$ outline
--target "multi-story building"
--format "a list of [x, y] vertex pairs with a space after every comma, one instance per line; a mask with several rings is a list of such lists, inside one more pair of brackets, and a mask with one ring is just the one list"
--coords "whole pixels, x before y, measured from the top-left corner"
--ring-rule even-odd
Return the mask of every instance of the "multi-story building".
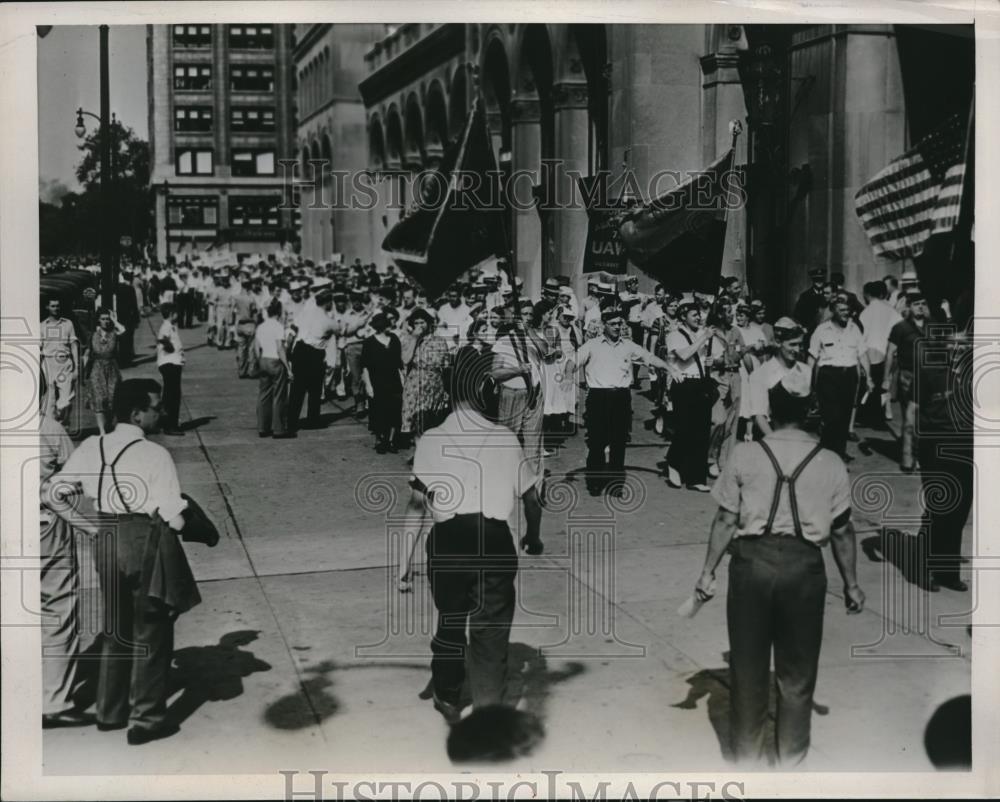
[[[620, 176], [626, 164], [645, 197], [659, 171], [693, 172], [704, 168], [731, 146], [730, 121], [741, 120], [745, 133], [737, 140], [736, 164], [745, 165], [747, 206], [729, 212], [722, 273], [745, 277], [757, 295], [784, 309], [808, 283], [807, 269], [815, 265], [845, 273], [850, 288], [902, 269], [899, 264], [876, 258], [855, 216], [854, 195], [861, 185], [950, 115], [968, 113], [974, 77], [972, 26], [816, 25], [457, 24], [413, 23], [391, 27], [365, 54], [366, 75], [360, 86], [367, 116], [368, 166], [383, 173], [381, 188], [433, 165], [461, 130], [474, 96], [481, 96], [501, 169], [519, 177], [518, 199], [538, 190], [544, 197], [566, 198], [571, 192], [569, 170], [588, 175], [605, 168]], [[588, 220], [583, 205], [556, 203], [535, 207], [520, 203], [509, 209], [510, 248], [527, 290], [535, 296], [546, 276], [564, 274], [581, 288]], [[379, 243], [400, 212], [376, 207], [371, 213], [372, 241]], [[543, 161], [558, 159], [555, 186], [544, 186]], [[395, 199], [407, 200], [400, 186]]]
[[376, 254], [379, 244], [373, 241], [370, 211], [352, 189], [357, 173], [368, 169], [365, 109], [358, 86], [364, 76], [364, 56], [372, 42], [384, 34], [383, 24], [306, 24], [295, 26], [294, 62], [297, 78], [297, 132], [299, 163], [302, 256], [320, 262], [329, 261], [334, 253], [339, 253], [349, 262], [357, 258], [368, 264]]
[[284, 208], [282, 160], [294, 160], [294, 79], [291, 67], [293, 25], [241, 24], [220, 25], [195, 24], [147, 26], [147, 53], [151, 180], [157, 192], [157, 256], [162, 261], [168, 254], [191, 253], [222, 244], [237, 253], [270, 253], [297, 239], [298, 223], [295, 210]]

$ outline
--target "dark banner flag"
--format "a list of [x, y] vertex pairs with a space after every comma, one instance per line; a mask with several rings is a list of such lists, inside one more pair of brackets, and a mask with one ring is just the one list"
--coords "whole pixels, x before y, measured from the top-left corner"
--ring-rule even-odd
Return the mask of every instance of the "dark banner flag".
[[730, 150], [704, 171], [695, 175], [673, 189], [644, 205], [627, 213], [619, 221], [619, 233], [629, 260], [672, 292], [698, 292], [713, 294], [717, 293], [725, 241], [727, 209], [736, 205], [741, 196], [739, 176], [733, 171], [734, 150]]
[[[584, 258], [583, 273], [603, 272], [617, 275], [626, 273], [627, 260], [624, 247], [618, 232], [618, 225], [613, 213], [601, 199], [588, 205], [588, 233]], [[577, 179], [583, 198], [597, 199], [596, 192], [600, 189], [598, 183], [602, 176], [581, 177]]]
[[414, 209], [390, 230], [381, 246], [395, 261], [403, 273], [424, 289], [431, 298], [437, 298], [466, 270], [492, 256], [506, 256], [507, 248], [504, 226], [504, 213], [500, 200], [497, 165], [488, 134], [482, 105], [477, 97], [459, 141], [447, 151], [437, 172], [423, 174], [421, 183], [415, 189], [420, 195]]

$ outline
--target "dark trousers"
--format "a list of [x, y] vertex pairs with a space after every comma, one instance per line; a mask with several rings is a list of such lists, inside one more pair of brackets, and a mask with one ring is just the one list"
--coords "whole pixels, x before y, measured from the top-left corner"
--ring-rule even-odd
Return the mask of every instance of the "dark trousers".
[[287, 372], [281, 360], [261, 357], [257, 409], [258, 432], [263, 433], [286, 434], [288, 429], [288, 389]]
[[517, 570], [517, 555], [507, 523], [473, 514], [464, 514], [434, 525], [427, 540], [428, 574], [434, 603], [438, 613], [437, 629], [431, 644], [433, 689], [438, 698], [452, 704], [459, 703], [468, 662], [473, 703], [475, 707], [502, 703], [507, 663], [507, 653], [515, 603], [514, 582]]
[[362, 367], [361, 361], [362, 343], [348, 343], [344, 349], [344, 357], [347, 368], [347, 383], [349, 387], [349, 393], [355, 398], [355, 404], [359, 407], [365, 403], [366, 395], [365, 386], [361, 379]]
[[101, 535], [98, 541], [96, 560], [101, 585], [105, 619], [96, 698], [96, 718], [103, 724], [129, 724], [146, 728], [157, 727], [165, 721], [168, 695], [168, 678], [173, 648], [174, 625], [168, 609], [157, 600], [150, 598], [140, 586], [141, 555], [150, 529], [150, 519], [143, 515], [120, 516], [109, 537]]
[[787, 765], [801, 762], [809, 748], [812, 703], [822, 639], [823, 618], [827, 581], [821, 549], [797, 537], [773, 535], [734, 539], [729, 570], [727, 613], [730, 648], [730, 692], [733, 753], [737, 760], [759, 760], [764, 754], [764, 736], [770, 689], [770, 660], [773, 646], [777, 687], [776, 734], [778, 760]]
[[307, 418], [310, 423], [317, 424], [320, 414], [323, 381], [325, 372], [325, 354], [323, 350], [312, 347], [299, 341], [294, 347], [291, 360], [294, 377], [292, 383], [288, 407], [288, 422], [292, 431], [298, 427], [303, 401], [308, 393]]
[[181, 397], [181, 381], [182, 365], [166, 364], [159, 367], [163, 382], [162, 404], [163, 402], [166, 429], [175, 429], [179, 428], [179, 421]]
[[688, 380], [672, 383], [670, 390], [673, 412], [673, 437], [667, 455], [668, 465], [676, 469], [680, 475], [682, 483], [687, 485], [700, 484], [706, 482], [709, 444], [711, 432], [711, 413], [713, 404], [706, 398], [701, 380]]
[[881, 390], [884, 377], [885, 362], [871, 364], [871, 376], [875, 389], [870, 395], [864, 406], [860, 411], [863, 422], [873, 428], [883, 428], [885, 423], [883, 402], [884, 396]]
[[118, 358], [119, 366], [124, 367], [132, 363], [135, 357], [134, 343], [135, 327], [126, 327], [125, 331], [118, 337]]
[[858, 367], [845, 367], [823, 366], [818, 369], [816, 380], [816, 392], [822, 424], [821, 437], [820, 441], [823, 447], [834, 451], [841, 456], [846, 455], [846, 446], [852, 412], [854, 408], [859, 378]]
[[[958, 579], [963, 529], [971, 512], [974, 488], [974, 475], [972, 434], [943, 437], [922, 435], [918, 442], [918, 452], [925, 509], [921, 529], [924, 546], [921, 550], [927, 561], [925, 570], [929, 570], [940, 579]], [[949, 477], [954, 482], [943, 482], [943, 477]]]
[[[586, 438], [588, 451], [586, 465], [589, 481], [600, 478], [594, 474], [606, 473], [605, 478], [624, 479], [624, 464], [627, 436], [631, 422], [631, 394], [629, 388], [603, 389], [592, 388], [588, 391], [585, 410]], [[605, 457], [605, 447], [609, 452], [607, 461]]]
[[193, 326], [194, 304], [194, 297], [191, 291], [177, 293], [176, 298], [178, 317], [178, 328], [189, 328]]

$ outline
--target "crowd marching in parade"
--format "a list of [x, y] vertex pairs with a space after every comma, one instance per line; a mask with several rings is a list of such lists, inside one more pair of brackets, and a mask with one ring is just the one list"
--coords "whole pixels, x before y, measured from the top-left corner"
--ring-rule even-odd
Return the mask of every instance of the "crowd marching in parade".
[[[844, 287], [844, 277], [816, 266], [811, 284], [787, 315], [753, 297], [740, 278], [722, 278], [716, 294], [671, 294], [658, 284], [651, 294], [640, 293], [637, 276], [592, 275], [579, 299], [566, 277], [549, 277], [538, 298], [524, 298], [522, 282], [501, 259], [469, 270], [439, 300], [392, 266], [317, 264], [301, 260], [235, 260], [230, 265], [170, 260], [170, 264], [125, 263], [113, 310], [100, 308], [91, 290], [85, 309], [67, 310], [55, 298], [46, 306], [42, 347], [48, 426], [64, 420], [73, 399], [81, 391], [103, 435], [113, 418], [140, 442], [156, 428], [142, 417], [148, 407], [124, 391], [119, 368], [135, 358], [132, 338], [143, 317], [157, 311], [156, 364], [162, 380], [162, 421], [164, 434], [183, 436], [180, 415], [185, 346], [196, 336], [208, 345], [233, 352], [239, 377], [257, 379], [257, 430], [261, 438], [296, 438], [304, 430], [321, 428], [324, 402], [349, 402], [358, 420], [366, 419], [378, 455], [417, 447], [412, 461], [415, 493], [440, 458], [420, 444], [453, 430], [455, 416], [472, 401], [455, 377], [478, 371], [483, 431], [505, 430], [523, 451], [523, 465], [492, 464], [481, 508], [467, 515], [486, 515], [494, 562], [510, 559], [507, 529], [493, 531], [513, 511], [508, 501], [496, 500], [487, 487], [519, 487], [529, 524], [525, 550], [541, 551], [538, 522], [545, 504], [545, 461], [580, 428], [586, 434], [586, 488], [595, 496], [624, 494], [634, 395], [648, 381], [656, 432], [670, 437], [663, 464], [669, 487], [711, 495], [719, 505], [697, 593], [703, 601], [714, 593], [714, 571], [727, 549], [734, 548], [729, 593], [735, 751], [744, 757], [760, 751], [772, 639], [783, 684], [779, 752], [789, 761], [806, 754], [813, 685], [815, 686], [826, 584], [809, 580], [823, 568], [819, 547], [830, 542], [844, 581], [845, 600], [851, 613], [864, 607], [856, 576], [847, 465], [856, 422], [883, 428], [892, 419], [892, 398], [901, 414], [901, 471], [946, 470], [961, 473], [963, 508], [939, 514], [926, 552], [939, 560], [925, 571], [922, 584], [929, 590], [967, 590], [958, 573], [961, 529], [967, 517], [972, 485], [968, 465], [951, 462], [923, 442], [923, 432], [958, 437], [945, 407], [947, 378], [914, 376], [926, 367], [920, 359], [918, 344], [932, 336], [931, 321], [947, 322], [947, 304], [931, 313], [913, 271], [862, 287], [863, 301]], [[439, 629], [434, 639], [434, 704], [452, 722], [458, 720], [457, 691], [465, 674], [442, 656], [448, 645], [464, 645], [464, 626]], [[98, 709], [99, 724], [118, 726], [128, 719], [142, 738], [163, 737], [160, 677], [132, 714], [120, 707]], [[158, 453], [146, 456], [160, 471], [152, 481], [165, 520], [164, 537], [185, 527], [175, 472]], [[476, 705], [492, 703], [497, 697], [496, 648], [481, 652]], [[437, 609], [469, 612], [464, 589], [431, 580]], [[760, 611], [768, 605], [796, 612], [781, 625], [795, 633], [796, 649], [789, 649]], [[460, 541], [462, 515], [435, 519], [433, 541], [443, 548]], [[64, 676], [46, 709], [51, 726], [75, 723], [59, 693], [65, 691]], [[489, 591], [509, 631], [513, 584]], [[88, 458], [53, 453], [52, 471], [75, 472]], [[400, 566], [399, 590], [411, 589], [411, 565]], [[146, 388], [159, 409], [160, 385]], [[65, 264], [43, 265], [43, 273], [65, 269]], [[512, 584], [510, 565], [496, 570]]]

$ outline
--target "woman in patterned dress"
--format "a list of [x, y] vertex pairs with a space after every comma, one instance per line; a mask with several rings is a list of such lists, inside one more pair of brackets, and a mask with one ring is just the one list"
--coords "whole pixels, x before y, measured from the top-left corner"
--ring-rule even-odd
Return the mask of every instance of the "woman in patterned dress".
[[105, 434], [111, 418], [112, 399], [121, 377], [117, 362], [118, 342], [110, 310], [103, 308], [98, 311], [98, 322], [96, 330], [91, 336], [84, 360], [86, 381], [85, 388], [87, 408], [94, 411], [100, 433]]
[[434, 333], [435, 323], [429, 312], [422, 308], [417, 308], [409, 315], [408, 322], [413, 334], [415, 344], [403, 388], [402, 422], [404, 431], [411, 433], [415, 439], [420, 437], [426, 430], [440, 424], [446, 416], [449, 408], [449, 401], [444, 379], [444, 372], [451, 362], [447, 341]]

